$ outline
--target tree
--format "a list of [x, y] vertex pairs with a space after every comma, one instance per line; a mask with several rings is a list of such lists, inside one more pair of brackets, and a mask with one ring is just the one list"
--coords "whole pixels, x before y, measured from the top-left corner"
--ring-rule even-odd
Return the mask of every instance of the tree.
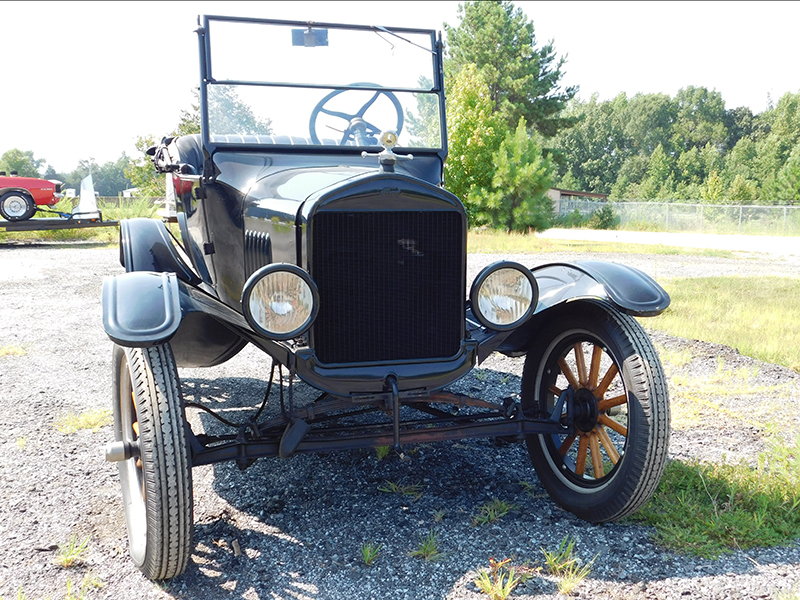
[[510, 131], [493, 157], [496, 168], [489, 191], [481, 188], [473, 194], [472, 202], [477, 208], [478, 221], [497, 228], [513, 231], [543, 230], [550, 227], [553, 216], [553, 204], [547, 194], [552, 182], [553, 167], [549, 158], [544, 155], [538, 134], [528, 135], [525, 119], [521, 118], [515, 131]]
[[493, 155], [499, 147], [506, 134], [505, 121], [500, 115], [494, 112], [488, 86], [475, 65], [466, 65], [448, 84], [448, 125], [449, 151], [445, 166], [445, 178], [446, 188], [457, 196], [465, 203], [472, 224], [474, 224], [475, 211], [470, 199], [477, 190], [490, 188], [495, 169]]
[[676, 118], [673, 130], [673, 142], [676, 149], [687, 150], [692, 147], [702, 148], [708, 144], [723, 148], [729, 136], [726, 126], [727, 115], [724, 100], [719, 92], [711, 91], [704, 87], [689, 86], [678, 91], [675, 99], [676, 111]]
[[599, 102], [594, 94], [587, 103], [573, 98], [564, 114], [579, 119], [575, 126], [560, 131], [554, 139], [555, 160], [558, 164], [558, 170], [562, 180], [570, 173], [569, 181], [573, 188], [560, 183], [562, 188], [601, 193], [609, 193], [628, 154], [627, 142], [623, 129], [620, 106], [627, 102], [623, 94], [610, 102]]
[[800, 205], [800, 143], [798, 143], [793, 150], [787, 161], [778, 173], [771, 191], [776, 204]]
[[671, 138], [672, 134], [671, 130], [676, 118], [675, 105], [667, 94], [637, 94], [625, 103], [619, 103], [622, 114], [621, 120], [624, 124], [624, 133], [630, 144], [630, 154], [637, 153], [648, 156], [660, 145], [667, 152], [671, 154], [673, 150]]
[[[408, 130], [415, 139], [416, 144], [432, 147], [438, 147], [441, 143], [441, 132], [438, 103], [438, 95], [427, 93], [414, 93], [417, 103], [416, 113], [407, 108], [405, 116]], [[420, 89], [429, 89], [433, 88], [433, 82], [425, 76], [420, 76], [418, 81]]]
[[[208, 87], [208, 105], [209, 119], [214, 133], [225, 134], [252, 135], [268, 135], [272, 134], [271, 119], [261, 119], [254, 114], [251, 106], [239, 98], [235, 86], [221, 85], [214, 85]], [[181, 124], [194, 125], [193, 114], [199, 114], [199, 107], [193, 106], [193, 113], [181, 114]]]
[[21, 176], [39, 178], [41, 169], [46, 160], [42, 159], [35, 159], [33, 151], [23, 151], [15, 148], [7, 151], [0, 158], [0, 170], [9, 174], [14, 170]]
[[501, 114], [508, 128], [514, 129], [522, 116], [532, 127], [547, 137], [553, 136], [561, 129], [573, 125], [576, 120], [559, 116], [562, 110], [578, 91], [577, 85], [561, 90], [560, 83], [565, 58], [556, 58], [553, 41], [538, 49], [533, 22], [527, 20], [521, 9], [515, 9], [511, 1], [466, 2], [458, 8], [459, 24], [456, 28], [445, 24], [448, 56], [446, 64], [449, 79], [470, 63], [476, 65], [488, 87], [493, 109]]
[[708, 204], [725, 204], [724, 184], [718, 173], [714, 171], [708, 177], [701, 191], [701, 202]]
[[157, 173], [150, 159], [145, 153], [149, 147], [156, 145], [157, 141], [154, 136], [139, 136], [135, 143], [138, 153], [139, 158], [130, 160], [125, 170], [125, 176], [131, 181], [131, 187], [138, 188], [140, 196], [153, 197], [164, 197], [166, 193], [164, 176]]

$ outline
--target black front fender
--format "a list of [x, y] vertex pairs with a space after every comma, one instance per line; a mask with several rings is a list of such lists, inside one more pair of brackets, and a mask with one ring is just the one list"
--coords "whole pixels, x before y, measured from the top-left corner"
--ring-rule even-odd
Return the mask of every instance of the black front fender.
[[662, 313], [670, 304], [670, 298], [666, 291], [653, 279], [642, 271], [629, 266], [615, 263], [595, 261], [577, 261], [573, 263], [553, 263], [532, 269], [537, 281], [540, 293], [537, 313], [564, 302], [576, 299], [598, 299], [610, 301], [622, 312], [639, 317], [655, 316]]
[[140, 272], [128, 273], [104, 280], [102, 294], [103, 323], [105, 331], [111, 340], [120, 345], [128, 347], [148, 347], [164, 343], [170, 340], [177, 331], [181, 321], [180, 297], [177, 276], [173, 273]]
[[651, 277], [639, 270], [622, 264], [594, 261], [577, 261], [573, 263], [552, 263], [531, 269], [539, 287], [538, 305], [531, 319], [510, 335], [498, 346], [497, 351], [510, 355], [517, 355], [525, 353], [536, 333], [550, 315], [576, 301], [599, 301], [607, 303], [621, 312], [637, 317], [658, 316], [670, 305], [670, 298], [666, 291]]

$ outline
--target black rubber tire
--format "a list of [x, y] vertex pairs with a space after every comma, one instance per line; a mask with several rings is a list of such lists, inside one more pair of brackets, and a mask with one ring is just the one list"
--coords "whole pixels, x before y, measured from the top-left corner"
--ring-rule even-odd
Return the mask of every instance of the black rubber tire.
[[123, 495], [130, 554], [137, 567], [151, 580], [169, 579], [184, 572], [192, 550], [193, 514], [192, 480], [190, 458], [186, 442], [183, 400], [175, 362], [169, 344], [148, 348], [124, 348], [115, 345], [113, 352], [113, 379], [115, 439], [138, 443], [140, 455], [118, 463]]
[[35, 203], [31, 196], [22, 192], [12, 191], [5, 194], [0, 197], [0, 216], [7, 220], [13, 222], [29, 220], [36, 212], [37, 208]]
[[[670, 431], [670, 413], [667, 388], [662, 366], [650, 339], [636, 320], [604, 304], [592, 302], [575, 302], [556, 314], [554, 320], [545, 326], [529, 348], [523, 373], [522, 392], [523, 411], [529, 416], [548, 417], [553, 411], [558, 395], [570, 385], [579, 390], [587, 406], [594, 402], [595, 416], [587, 418], [574, 441], [567, 435], [528, 435], [526, 441], [531, 459], [542, 484], [555, 502], [565, 509], [590, 522], [605, 522], [619, 519], [634, 512], [653, 495], [661, 478], [667, 460]], [[565, 371], [570, 371], [575, 385], [568, 382]], [[606, 375], [612, 383], [603, 391]], [[579, 342], [582, 358], [578, 359], [576, 346]], [[595, 348], [599, 348], [596, 368], [594, 357]], [[605, 408], [615, 402], [615, 408]], [[611, 456], [617, 452], [616, 462]]]

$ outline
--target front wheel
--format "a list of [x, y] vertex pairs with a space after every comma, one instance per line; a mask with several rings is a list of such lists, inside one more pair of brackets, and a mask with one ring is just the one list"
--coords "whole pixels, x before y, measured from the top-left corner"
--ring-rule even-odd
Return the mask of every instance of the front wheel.
[[36, 213], [36, 205], [33, 200], [28, 194], [20, 192], [13, 191], [5, 194], [0, 197], [0, 215], [5, 219], [12, 222], [28, 220]]
[[149, 579], [162, 580], [180, 575], [186, 568], [192, 547], [193, 509], [191, 466], [185, 437], [183, 401], [174, 358], [168, 344], [149, 348], [123, 348], [115, 345], [113, 353], [113, 403], [115, 438], [138, 446], [138, 455], [118, 463], [122, 488], [130, 554], [135, 564]]
[[[577, 302], [547, 325], [529, 349], [523, 373], [522, 392], [523, 409], [528, 416], [572, 422], [571, 432], [558, 435], [529, 435], [526, 440], [531, 460], [544, 487], [560, 506], [590, 522], [604, 522], [619, 519], [635, 511], [653, 495], [666, 464], [670, 431], [668, 394], [662, 366], [648, 336], [635, 320], [604, 304]], [[566, 401], [560, 405], [557, 398], [571, 396], [569, 415]], [[552, 416], [558, 406], [561, 414]]]

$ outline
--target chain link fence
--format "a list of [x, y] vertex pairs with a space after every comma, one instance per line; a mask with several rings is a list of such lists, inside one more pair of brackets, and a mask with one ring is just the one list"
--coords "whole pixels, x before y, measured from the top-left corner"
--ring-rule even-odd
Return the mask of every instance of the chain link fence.
[[586, 219], [603, 207], [609, 206], [619, 220], [619, 228], [625, 230], [728, 234], [764, 235], [800, 236], [800, 206], [739, 206], [651, 202], [604, 202], [562, 199], [559, 203], [558, 216], [565, 217], [576, 212]]

